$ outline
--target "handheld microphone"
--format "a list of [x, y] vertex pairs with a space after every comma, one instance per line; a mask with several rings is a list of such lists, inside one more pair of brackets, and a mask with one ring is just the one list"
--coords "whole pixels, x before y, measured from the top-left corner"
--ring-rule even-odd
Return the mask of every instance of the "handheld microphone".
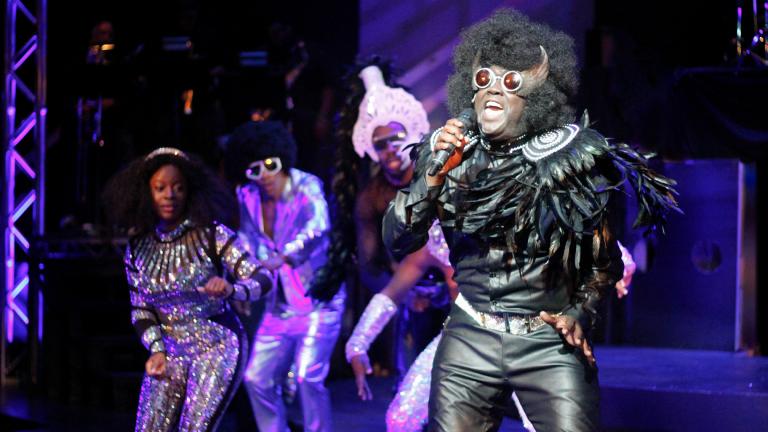
[[[434, 176], [442, 169], [446, 162], [455, 150], [455, 146], [451, 145], [449, 149], [442, 149], [436, 152], [430, 163], [427, 173], [430, 176]], [[461, 129], [463, 133], [467, 131], [474, 128], [476, 124], [476, 114], [474, 108], [465, 108], [456, 118], [464, 125]]]

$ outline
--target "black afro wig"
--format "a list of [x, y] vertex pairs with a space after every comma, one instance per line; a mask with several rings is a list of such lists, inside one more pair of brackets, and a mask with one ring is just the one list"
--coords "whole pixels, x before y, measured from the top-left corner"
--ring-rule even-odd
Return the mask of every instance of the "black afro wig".
[[297, 149], [295, 140], [290, 133], [280, 122], [272, 121], [255, 122], [249, 121], [237, 127], [232, 133], [227, 141], [225, 155], [225, 169], [227, 177], [233, 183], [242, 183], [246, 181], [245, 172], [251, 162], [272, 157], [280, 157], [284, 172], [295, 165]]
[[525, 132], [544, 130], [574, 121], [574, 108], [568, 103], [576, 93], [578, 85], [577, 63], [572, 38], [564, 33], [553, 30], [545, 25], [533, 22], [523, 14], [511, 9], [501, 9], [487, 19], [464, 30], [461, 35], [461, 41], [454, 51], [454, 73], [448, 80], [448, 106], [452, 115], [457, 116], [463, 109], [472, 107], [473, 90], [472, 85], [473, 63], [477, 57], [482, 68], [495, 65], [508, 70], [525, 71], [541, 62], [540, 45], [546, 50], [549, 58], [549, 74], [544, 83], [529, 94], [521, 122], [525, 125]]

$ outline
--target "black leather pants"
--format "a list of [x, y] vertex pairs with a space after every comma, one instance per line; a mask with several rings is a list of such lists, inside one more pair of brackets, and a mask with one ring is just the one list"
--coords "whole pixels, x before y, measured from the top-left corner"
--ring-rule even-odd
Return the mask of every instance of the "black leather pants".
[[563, 431], [593, 431], [599, 428], [599, 391], [596, 370], [589, 367], [582, 354], [566, 344], [551, 326], [546, 326], [526, 335], [514, 335], [480, 327], [471, 317], [454, 305], [437, 351], [432, 372], [432, 383], [429, 402], [429, 431], [471, 432], [499, 430], [504, 406], [515, 391], [527, 415], [538, 432]]

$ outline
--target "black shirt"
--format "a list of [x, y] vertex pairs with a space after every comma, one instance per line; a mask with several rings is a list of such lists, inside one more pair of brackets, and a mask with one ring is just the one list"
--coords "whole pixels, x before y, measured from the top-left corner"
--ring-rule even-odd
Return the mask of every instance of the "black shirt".
[[[608, 240], [604, 260], [598, 264], [592, 260], [592, 235], [585, 238], [580, 256], [581, 270], [578, 274], [565, 272], [559, 259], [550, 258], [547, 245], [537, 248], [533, 254], [519, 248], [516, 252], [505, 241], [493, 241], [472, 232], [465, 225], [473, 214], [464, 215], [456, 210], [465, 204], [459, 184], [470, 184], [483, 172], [504, 162], [513, 177], [536, 164], [525, 158], [519, 148], [502, 160], [481, 144], [466, 148], [461, 164], [451, 171], [443, 186], [428, 188], [423, 169], [419, 169], [408, 187], [398, 192], [383, 219], [383, 240], [395, 256], [407, 254], [423, 246], [428, 239], [428, 230], [434, 218], [438, 217], [451, 250], [450, 259], [455, 269], [454, 278], [462, 295], [478, 310], [484, 312], [508, 312], [520, 314], [537, 314], [541, 311], [563, 312], [580, 320], [584, 325], [589, 324], [589, 314], [582, 310], [583, 297], [577, 295], [587, 280], [594, 280], [594, 272], [600, 272], [601, 290], [611, 286], [622, 277], [623, 267], [620, 250], [615, 239]], [[429, 143], [423, 143], [421, 150], [420, 166], [426, 159], [424, 155], [429, 153]], [[510, 227], [498, 226], [499, 232]], [[505, 238], [502, 232], [497, 238]], [[500, 204], [491, 202], [489, 206]]]

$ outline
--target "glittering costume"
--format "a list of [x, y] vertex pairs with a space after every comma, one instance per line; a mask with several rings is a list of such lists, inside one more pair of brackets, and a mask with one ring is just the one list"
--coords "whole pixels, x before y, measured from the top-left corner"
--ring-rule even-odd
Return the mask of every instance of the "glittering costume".
[[[422, 431], [427, 422], [429, 392], [431, 380], [431, 372], [436, 348], [443, 333], [439, 333], [421, 352], [412, 364], [399, 386], [393, 400], [389, 405], [386, 415], [387, 432], [417, 432]], [[450, 252], [439, 224], [435, 222], [429, 231], [429, 238], [427, 245], [429, 252], [445, 265], [450, 265], [448, 257]]]
[[442, 332], [421, 352], [409, 369], [404, 379], [400, 384], [393, 400], [389, 405], [386, 415], [387, 432], [418, 432], [423, 430], [428, 418], [428, 403], [431, 380], [432, 367], [436, 349], [442, 336]]
[[278, 269], [278, 286], [269, 297], [264, 318], [258, 330], [245, 375], [245, 381], [260, 431], [287, 431], [285, 408], [281, 398], [282, 385], [292, 364], [296, 365], [296, 379], [301, 399], [305, 431], [331, 431], [330, 397], [324, 384], [329, 368], [329, 360], [340, 330], [340, 322], [345, 300], [345, 292], [342, 288], [330, 301], [320, 302], [308, 297], [306, 291], [316, 269], [325, 263], [328, 244], [329, 215], [320, 180], [314, 176], [296, 169], [290, 169], [286, 187], [277, 203], [273, 239], [266, 235], [263, 223], [260, 192], [256, 185], [249, 183], [237, 189], [241, 212], [241, 235], [258, 258], [265, 259], [279, 252], [286, 257], [286, 263]]
[[247, 350], [247, 341], [236, 316], [229, 306], [228, 299], [211, 297], [197, 291], [213, 276], [224, 276], [224, 272], [235, 281], [230, 299], [246, 301], [257, 299], [272, 286], [271, 277], [246, 251], [234, 232], [220, 224], [200, 228], [187, 219], [171, 232], [155, 232], [132, 240], [126, 253], [126, 272], [131, 289], [132, 321], [145, 347], [152, 353], [166, 352], [166, 377], [145, 377], [142, 384], [135, 431], [203, 431], [214, 430], [240, 379]]
[[[370, 291], [376, 293], [371, 299], [371, 306], [366, 308], [360, 318], [361, 326], [365, 320], [376, 321], [378, 329], [370, 333], [370, 340], [366, 347], [381, 333], [392, 318], [396, 316], [397, 336], [393, 342], [395, 364], [398, 374], [403, 376], [418, 353], [425, 348], [440, 330], [440, 325], [446, 316], [450, 297], [441, 272], [433, 267], [415, 286], [411, 287], [403, 303], [409, 304], [414, 296], [418, 296], [429, 299], [429, 307], [423, 313], [412, 312], [407, 306], [399, 307], [388, 297], [380, 292], [393, 277], [392, 268], [395, 264], [381, 240], [381, 222], [388, 203], [395, 196], [397, 189], [379, 173], [360, 193], [356, 205], [355, 219], [358, 241], [357, 252], [361, 284]], [[379, 316], [382, 305], [386, 305], [386, 310], [391, 311], [391, 315]], [[408, 339], [410, 343], [406, 345], [403, 339]], [[351, 361], [351, 355], [346, 356]]]
[[[354, 356], [365, 355], [365, 360], [371, 344], [379, 335], [390, 320], [398, 311], [397, 305], [386, 295], [377, 292], [373, 297], [359, 320], [345, 346], [346, 359], [350, 362]], [[430, 231], [429, 252], [443, 263], [449, 265], [447, 261], [448, 249], [438, 223], [436, 223]]]
[[[394, 291], [377, 292], [398, 276], [392, 273], [393, 263], [381, 240], [381, 220], [389, 202], [395, 196], [398, 186], [384, 174], [388, 154], [383, 151], [391, 151], [402, 161], [400, 172], [406, 181], [412, 170], [412, 163], [407, 145], [420, 140], [429, 130], [427, 115], [421, 103], [405, 90], [387, 85], [380, 65], [370, 65], [363, 68], [358, 75], [366, 90], [354, 112], [356, 119], [351, 135], [351, 142], [357, 155], [362, 158], [366, 155], [379, 164], [379, 172], [364, 188], [356, 198], [355, 218], [357, 235], [357, 253], [363, 284], [376, 293], [368, 304], [346, 345], [346, 357], [349, 362], [357, 356], [367, 370], [371, 369], [367, 353], [371, 344], [394, 316], [398, 316], [397, 322], [401, 335], [407, 335], [408, 344], [402, 343], [403, 337], [397, 337], [397, 372], [407, 378], [399, 385], [398, 395], [407, 394], [422, 398], [419, 404], [402, 405], [416, 401], [411, 397], [395, 398], [388, 412], [400, 413], [394, 421], [390, 414], [387, 418], [387, 428], [391, 431], [419, 430], [418, 426], [426, 416], [425, 396], [422, 371], [431, 369], [431, 356], [423, 351], [440, 331], [438, 325], [444, 319], [450, 300], [446, 284], [436, 283], [431, 277], [443, 277], [442, 273], [425, 275], [415, 286], [397, 286], [395, 293], [404, 288], [408, 290], [405, 303], [410, 305], [416, 297], [429, 299], [429, 309], [417, 314], [406, 307], [400, 308], [389, 296]], [[451, 266], [447, 259], [448, 249], [438, 225], [429, 232], [432, 236], [428, 250], [446, 268]], [[381, 142], [374, 145], [375, 129], [393, 124], [403, 125], [400, 135], [384, 150]], [[413, 418], [411, 413], [424, 407], [422, 418]], [[430, 386], [427, 379], [426, 390]]]
[[[446, 284], [442, 283], [443, 275], [437, 268], [431, 269], [416, 285], [409, 288], [405, 304], [411, 304], [418, 298], [429, 299], [429, 305], [424, 311], [416, 312], [407, 307], [399, 308], [387, 295], [379, 293], [395, 277], [392, 269], [397, 265], [386, 251], [381, 238], [381, 221], [387, 206], [399, 187], [385, 171], [387, 152], [391, 151], [401, 162], [398, 174], [408, 177], [412, 166], [408, 144], [419, 141], [429, 130], [427, 115], [421, 103], [403, 88], [391, 87], [386, 84], [382, 71], [378, 66], [372, 65], [362, 69], [358, 75], [365, 88], [365, 94], [360, 102], [351, 136], [353, 147], [359, 157], [367, 157], [379, 164], [377, 175], [367, 183], [357, 196], [354, 216], [357, 234], [357, 254], [361, 282], [369, 291], [375, 293], [347, 345], [347, 360], [368, 351], [369, 346], [393, 316], [397, 314], [395, 345], [395, 356], [397, 372], [401, 377], [420, 351], [429, 343], [440, 330], [440, 324], [446, 315], [450, 299]], [[374, 143], [374, 130], [392, 124], [402, 125], [402, 130], [385, 146]], [[364, 364], [368, 362], [367, 354], [363, 359]]]

